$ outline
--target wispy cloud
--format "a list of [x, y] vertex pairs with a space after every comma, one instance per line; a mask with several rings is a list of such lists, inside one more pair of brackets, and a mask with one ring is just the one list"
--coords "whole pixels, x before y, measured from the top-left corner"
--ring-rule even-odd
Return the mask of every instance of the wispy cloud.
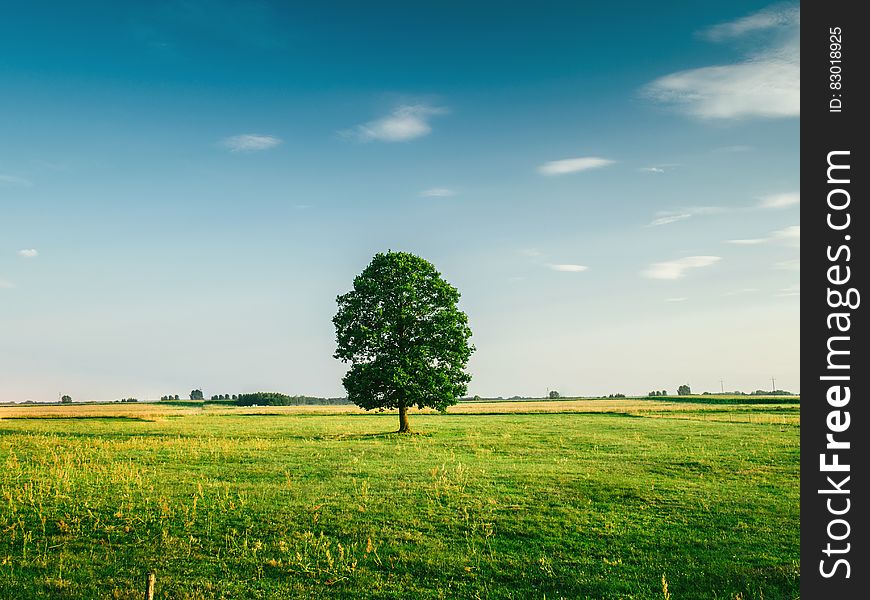
[[773, 268], [781, 270], [794, 271], [800, 271], [800, 259], [791, 259], [789, 260], [781, 261], [774, 264]]
[[778, 209], [796, 205], [800, 203], [800, 196], [799, 192], [789, 192], [770, 195], [760, 198], [758, 206], [759, 208], [768, 209]]
[[340, 132], [343, 136], [363, 141], [402, 142], [408, 141], [428, 135], [433, 130], [430, 121], [434, 116], [446, 114], [449, 109], [423, 104], [405, 104], [397, 107], [389, 114], [381, 118], [364, 123], [351, 129]]
[[655, 219], [648, 224], [648, 226], [661, 226], [699, 216], [706, 215], [718, 214], [729, 211], [726, 208], [713, 206], [697, 206], [693, 207], [686, 207], [670, 211], [659, 211]]
[[31, 181], [25, 178], [17, 176], [6, 174], [0, 174], [0, 186], [13, 186], [30, 187], [33, 185]]
[[763, 39], [756, 44], [756, 50], [739, 62], [680, 71], [656, 79], [644, 88], [645, 94], [653, 100], [672, 105], [691, 116], [703, 119], [735, 119], [749, 117], [764, 117], [768, 118], [797, 117], [800, 113], [800, 9], [794, 5], [777, 5], [731, 22], [720, 24], [706, 31], [703, 36], [713, 41], [744, 39], [753, 33], [764, 32]]
[[19, 256], [27, 258], [33, 258], [38, 256], [39, 252], [33, 248], [28, 249], [22, 249], [16, 252]]
[[781, 243], [789, 245], [800, 245], [800, 225], [795, 225], [771, 232], [768, 236], [760, 238], [734, 239], [728, 241], [728, 243], [739, 245], [757, 245], [771, 243]]
[[668, 224], [691, 218], [693, 215], [689, 213], [682, 213], [678, 214], [671, 214], [659, 217], [650, 222], [648, 226], [659, 226]]
[[544, 253], [540, 249], [532, 247], [527, 247], [529, 248], [524, 248], [519, 250], [520, 254], [527, 257], [534, 258], [541, 257]]
[[797, 5], [786, 3], [773, 5], [736, 20], [716, 25], [702, 32], [702, 36], [712, 41], [721, 41], [741, 37], [747, 34], [779, 28], [790, 28], [800, 24], [800, 11]]
[[8, 281], [1, 278], [0, 279], [0, 289], [10, 289], [15, 287], [16, 286], [12, 283]]
[[[758, 199], [755, 205], [730, 207], [718, 206], [706, 206], [686, 207], [656, 212], [656, 218], [647, 225], [650, 226], [661, 226], [699, 216], [731, 213], [743, 211], [770, 210], [782, 209], [800, 204], [800, 192], [786, 192], [764, 196]], [[735, 241], [735, 243], [762, 243], [762, 240], [745, 240], [741, 241]]]
[[641, 172], [650, 173], [661, 174], [665, 173], [665, 169], [658, 167], [645, 167], [640, 169]]
[[777, 295], [777, 296], [781, 297], [800, 296], [800, 284], [794, 284], [781, 289]]
[[421, 191], [419, 195], [423, 197], [451, 197], [456, 195], [457, 193], [455, 190], [447, 188], [430, 188], [425, 190]]
[[689, 256], [677, 260], [655, 263], [651, 264], [642, 274], [646, 277], [654, 279], [673, 280], [683, 278], [687, 270], [710, 266], [721, 260], [721, 257], [715, 256]]
[[225, 138], [221, 141], [221, 145], [232, 152], [237, 153], [248, 153], [261, 151], [270, 149], [275, 147], [282, 143], [281, 139], [271, 135], [257, 134], [241, 134]]
[[543, 164], [538, 167], [538, 173], [549, 176], [566, 174], [585, 171], [605, 167], [613, 164], [616, 162], [609, 159], [598, 157], [579, 157], [552, 161]]
[[588, 270], [587, 266], [575, 264], [550, 264], [549, 267], [552, 270], [562, 272], [582, 272]]

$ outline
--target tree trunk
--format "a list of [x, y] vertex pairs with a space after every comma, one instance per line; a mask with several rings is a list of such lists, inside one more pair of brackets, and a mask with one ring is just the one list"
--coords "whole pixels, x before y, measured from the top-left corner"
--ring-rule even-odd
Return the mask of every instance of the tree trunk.
[[399, 406], [399, 423], [400, 421], [399, 433], [410, 433], [410, 429], [407, 412], [407, 407], [403, 404]]

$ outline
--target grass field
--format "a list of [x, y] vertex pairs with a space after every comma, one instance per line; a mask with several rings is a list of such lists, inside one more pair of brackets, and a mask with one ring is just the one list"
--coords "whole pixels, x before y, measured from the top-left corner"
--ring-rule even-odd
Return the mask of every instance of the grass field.
[[157, 572], [157, 599], [260, 598], [485, 598], [789, 599], [799, 597], [799, 405], [792, 403], [723, 405], [629, 399], [459, 405], [448, 414], [412, 414], [416, 435], [397, 436], [395, 414], [364, 414], [347, 406], [231, 408], [137, 404], [0, 407], [0, 598], [142, 598], [146, 570]]

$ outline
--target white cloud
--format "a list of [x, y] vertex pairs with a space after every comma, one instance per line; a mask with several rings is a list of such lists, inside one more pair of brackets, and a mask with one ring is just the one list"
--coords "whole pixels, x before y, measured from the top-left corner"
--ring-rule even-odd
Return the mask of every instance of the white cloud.
[[800, 196], [799, 192], [789, 192], [770, 195], [760, 198], [758, 206], [759, 208], [768, 209], [778, 209], [796, 205], [800, 203]]
[[239, 153], [247, 153], [267, 150], [273, 148], [282, 143], [282, 140], [274, 136], [259, 134], [241, 134], [235, 136], [227, 137], [221, 141], [221, 145], [232, 152]]
[[785, 28], [796, 27], [800, 25], [800, 11], [797, 5], [783, 3], [771, 6], [754, 13], [733, 21], [724, 23], [714, 26], [703, 32], [704, 36], [713, 41], [720, 41], [740, 37], [750, 33], [778, 28]]
[[431, 188], [420, 192], [419, 195], [425, 197], [451, 197], [456, 195], [456, 191], [448, 188]]
[[670, 280], [679, 279], [685, 276], [685, 272], [690, 269], [705, 267], [712, 265], [721, 260], [721, 257], [715, 256], [691, 256], [675, 260], [651, 264], [642, 274], [647, 278]]
[[3, 279], [0, 279], [0, 289], [10, 289], [15, 287], [15, 285], [8, 281]]
[[799, 10], [796, 6], [783, 9], [772, 8], [708, 30], [708, 39], [722, 40], [743, 37], [748, 33], [766, 30], [765, 35], [757, 50], [740, 61], [732, 64], [710, 66], [676, 72], [657, 79], [646, 86], [644, 91], [651, 99], [678, 107], [688, 115], [703, 119], [735, 119], [749, 117], [781, 118], [800, 116], [800, 53]]
[[587, 266], [575, 264], [552, 264], [548, 267], [554, 271], [565, 272], [582, 272], [588, 270]]
[[790, 226], [783, 229], [772, 232], [771, 239], [775, 241], [795, 242], [800, 243], [800, 228], [799, 224], [794, 226]]
[[566, 174], [600, 168], [614, 164], [613, 160], [597, 157], [580, 157], [557, 160], [548, 162], [538, 167], [538, 173], [549, 176]]
[[31, 181], [27, 179], [20, 177], [12, 175], [4, 174], [0, 174], [0, 186], [13, 186], [30, 187], [33, 185]]
[[647, 225], [650, 226], [660, 226], [688, 219], [697, 216], [725, 213], [730, 210], [724, 207], [708, 206], [696, 206], [694, 207], [688, 207], [673, 211], [659, 211], [656, 218]]
[[800, 225], [795, 225], [771, 232], [767, 237], [761, 238], [738, 239], [728, 240], [728, 243], [739, 245], [757, 245], [769, 243], [782, 243], [788, 245], [800, 245]]
[[660, 174], [665, 173], [665, 169], [658, 167], [645, 167], [640, 169], [641, 172], [652, 173]]
[[688, 213], [682, 213], [680, 214], [675, 214], [667, 215], [654, 219], [648, 226], [658, 226], [672, 223], [691, 218], [693, 216]]
[[19, 256], [27, 258], [32, 258], [37, 257], [39, 253], [36, 249], [31, 248], [29, 249], [22, 249], [17, 252]]
[[800, 296], [800, 284], [794, 284], [781, 289], [777, 296], [781, 297]]
[[[785, 192], [787, 193], [772, 194], [759, 198], [754, 206], [733, 207], [711, 206], [684, 207], [674, 210], [660, 211], [656, 213], [656, 218], [647, 225], [650, 226], [660, 226], [688, 219], [697, 216], [730, 213], [744, 211], [779, 209], [800, 204], [800, 192]], [[740, 244], [758, 244], [765, 243], [767, 239], [746, 239], [744, 240], [731, 240], [731, 243]]]
[[342, 132], [342, 135], [364, 141], [403, 142], [418, 138], [429, 134], [432, 130], [430, 123], [431, 117], [448, 113], [447, 108], [430, 106], [425, 104], [416, 104], [414, 105], [400, 105], [389, 114], [381, 118], [359, 125], [352, 129]]

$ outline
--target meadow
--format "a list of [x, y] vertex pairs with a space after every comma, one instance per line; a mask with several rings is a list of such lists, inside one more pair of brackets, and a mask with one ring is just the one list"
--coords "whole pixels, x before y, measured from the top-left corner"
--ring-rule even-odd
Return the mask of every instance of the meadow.
[[456, 405], [447, 414], [413, 413], [414, 435], [397, 435], [395, 414], [366, 414], [352, 406], [240, 407], [183, 404], [103, 404], [0, 407], [0, 598], [142, 598], [146, 571], [155, 571], [159, 599], [326, 598], [389, 598], [790, 599], [799, 597], [799, 403], [743, 404], [736, 397], [728, 403], [634, 399], [566, 400], [555, 402], [486, 402]]

